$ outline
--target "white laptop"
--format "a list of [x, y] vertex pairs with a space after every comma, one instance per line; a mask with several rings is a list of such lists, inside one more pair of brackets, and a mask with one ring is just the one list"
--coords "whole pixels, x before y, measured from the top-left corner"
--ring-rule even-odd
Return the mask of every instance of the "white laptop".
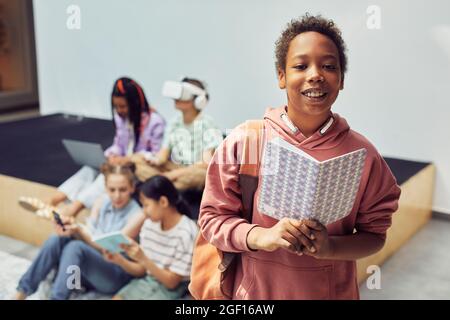
[[63, 139], [62, 142], [68, 152], [76, 164], [84, 166], [88, 166], [97, 169], [106, 161], [106, 157], [104, 156], [104, 152], [101, 145], [97, 143], [93, 143], [74, 140], [67, 139]]

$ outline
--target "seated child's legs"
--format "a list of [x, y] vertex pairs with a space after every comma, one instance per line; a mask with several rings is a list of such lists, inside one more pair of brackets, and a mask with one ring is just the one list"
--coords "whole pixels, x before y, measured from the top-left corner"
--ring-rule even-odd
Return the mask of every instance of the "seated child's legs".
[[19, 282], [17, 290], [27, 296], [33, 294], [38, 289], [40, 282], [44, 280], [52, 269], [58, 265], [64, 248], [72, 239], [68, 237], [60, 237], [53, 234], [43, 245], [39, 253]]
[[140, 157], [135, 157], [131, 159], [136, 164], [136, 170], [135, 174], [139, 181], [144, 182], [155, 175], [159, 175], [166, 172], [182, 167], [182, 166], [176, 164], [170, 161], [169, 161], [162, 165], [157, 167], [149, 164], [144, 160]]
[[76, 216], [79, 212], [85, 208], [92, 208], [94, 203], [105, 191], [104, 182], [105, 184], [104, 176], [103, 174], [99, 174], [92, 183], [91, 183], [78, 193], [78, 195], [74, 198], [72, 203], [67, 206], [63, 211], [63, 214], [70, 216]]
[[115, 297], [116, 299], [131, 300], [173, 300], [178, 299], [185, 295], [187, 291], [188, 286], [186, 282], [181, 283], [176, 289], [172, 290], [167, 289], [167, 288], [153, 277], [151, 276], [144, 276], [146, 277], [131, 280], [129, 284], [124, 287], [119, 291]]
[[207, 169], [198, 167], [189, 167], [189, 168], [186, 174], [178, 178], [174, 183], [175, 187], [179, 190], [183, 190], [192, 189], [202, 190], [205, 185], [206, 173]]
[[66, 200], [67, 200], [67, 195], [63, 192], [58, 190], [56, 194], [53, 195], [49, 201], [49, 204], [52, 206], [58, 206], [58, 205]]
[[103, 194], [106, 192], [105, 187], [105, 178], [103, 174], [98, 174], [94, 181], [88, 185], [82, 190], [80, 192], [76, 198], [73, 200], [76, 200], [80, 202], [87, 208], [91, 208], [96, 200]]
[[77, 200], [71, 203], [63, 208], [61, 211], [62, 214], [68, 216], [76, 217], [79, 212], [85, 208], [84, 204], [81, 202]]
[[139, 181], [143, 182], [152, 177], [156, 175], [158, 175], [162, 173], [161, 169], [147, 164], [136, 164], [136, 169], [135, 174]]
[[82, 168], [62, 184], [58, 188], [59, 193], [65, 194], [68, 199], [72, 201], [76, 199], [82, 190], [86, 189], [89, 185], [93, 183], [99, 174], [99, 171], [87, 166], [83, 166]]
[[[77, 288], [77, 284], [81, 284], [82, 281], [88, 283], [91, 288], [101, 293], [108, 294], [113, 294], [130, 281], [132, 277], [117, 265], [107, 262], [98, 251], [84, 242], [79, 240], [74, 240], [64, 248], [61, 258], [58, 272], [53, 285], [51, 299], [68, 299], [72, 290]], [[79, 283], [76, 283], [77, 279], [75, 275], [78, 271]], [[67, 285], [68, 279], [71, 285], [71, 289]]]
[[[204, 188], [207, 168], [193, 167], [185, 167], [189, 168], [187, 173], [175, 181], [174, 182], [175, 187], [179, 190], [196, 189], [201, 190]], [[146, 163], [136, 163], [136, 175], [140, 182], [144, 182], [150, 178], [156, 175], [164, 174], [165, 172], [169, 172], [176, 169], [183, 168], [183, 166], [177, 164], [170, 161], [159, 167], [152, 166]]]
[[177, 164], [171, 161], [167, 161], [161, 168], [161, 171], [164, 172], [166, 172], [177, 169], [185, 167], [183, 165]]

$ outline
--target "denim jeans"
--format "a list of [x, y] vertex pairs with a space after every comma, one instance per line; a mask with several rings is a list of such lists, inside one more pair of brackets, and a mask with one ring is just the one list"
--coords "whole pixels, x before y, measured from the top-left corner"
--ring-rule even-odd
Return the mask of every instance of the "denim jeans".
[[73, 277], [74, 272], [71, 266], [75, 266], [79, 267], [81, 277], [80, 282], [93, 289], [101, 293], [108, 294], [114, 294], [131, 280], [132, 276], [125, 272], [121, 267], [106, 261], [98, 251], [82, 241], [67, 237], [60, 237], [53, 234], [44, 244], [37, 257], [23, 276], [19, 282], [17, 290], [31, 296], [38, 289], [40, 282], [44, 280], [52, 269], [57, 268], [57, 273], [51, 291], [51, 299], [62, 300], [68, 299], [73, 289], [67, 283], [71, 284], [69, 277]]

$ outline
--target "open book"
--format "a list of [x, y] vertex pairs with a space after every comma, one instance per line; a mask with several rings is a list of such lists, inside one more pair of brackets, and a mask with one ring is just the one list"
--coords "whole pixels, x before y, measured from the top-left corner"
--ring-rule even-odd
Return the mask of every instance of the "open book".
[[286, 217], [297, 219], [314, 219], [325, 225], [335, 222], [345, 217], [351, 212], [358, 190], [367, 152], [366, 149], [361, 149], [324, 161], [319, 161], [300, 149], [280, 138], [275, 138], [266, 144], [264, 151], [261, 168], [262, 180], [258, 203], [258, 211], [278, 219]]
[[94, 236], [92, 240], [100, 246], [105, 249], [112, 253], [116, 253], [124, 251], [120, 248], [119, 244], [129, 244], [129, 240], [120, 232], [122, 231], [116, 231], [118, 232], [113, 232], [101, 235], [102, 236], [95, 237]]

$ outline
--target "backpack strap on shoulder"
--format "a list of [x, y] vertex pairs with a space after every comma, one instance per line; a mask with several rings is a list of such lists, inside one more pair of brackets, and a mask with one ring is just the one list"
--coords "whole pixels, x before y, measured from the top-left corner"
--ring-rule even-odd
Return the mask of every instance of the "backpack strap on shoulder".
[[239, 174], [239, 183], [241, 191], [242, 203], [243, 207], [242, 214], [243, 218], [250, 222], [252, 221], [253, 203], [254, 195], [258, 186], [259, 169], [260, 165], [264, 140], [264, 120], [250, 120], [246, 122], [242, 150]]
[[263, 146], [264, 134], [264, 120], [248, 120], [245, 124], [244, 140], [243, 142], [239, 174], [240, 175], [258, 176], [258, 174], [260, 163]]

